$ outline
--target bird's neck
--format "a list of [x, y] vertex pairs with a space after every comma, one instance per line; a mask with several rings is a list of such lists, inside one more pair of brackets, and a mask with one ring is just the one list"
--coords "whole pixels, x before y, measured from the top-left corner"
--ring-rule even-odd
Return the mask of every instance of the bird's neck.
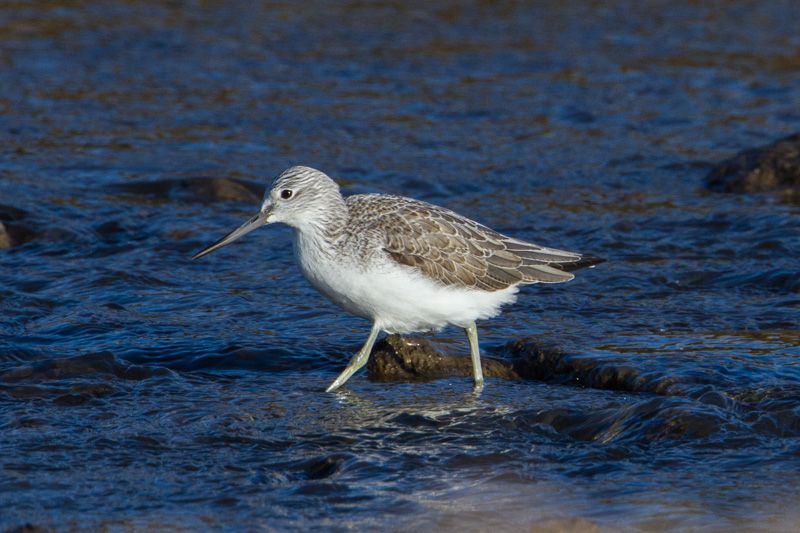
[[299, 236], [305, 239], [321, 241], [333, 242], [344, 232], [348, 222], [349, 216], [349, 211], [345, 201], [341, 194], [337, 194], [335, 197], [331, 198], [312, 215], [295, 228]]

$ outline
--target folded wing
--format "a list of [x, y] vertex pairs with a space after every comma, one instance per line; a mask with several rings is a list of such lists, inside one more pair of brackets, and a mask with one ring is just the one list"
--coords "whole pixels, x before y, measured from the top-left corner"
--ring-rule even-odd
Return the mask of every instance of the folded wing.
[[508, 237], [448, 210], [422, 202], [403, 198], [395, 209], [384, 211], [380, 224], [385, 236], [384, 251], [397, 263], [415, 268], [440, 283], [490, 291], [501, 290], [517, 284], [567, 282], [575, 277], [568, 270], [596, 264], [600, 260], [572, 252], [548, 248]]

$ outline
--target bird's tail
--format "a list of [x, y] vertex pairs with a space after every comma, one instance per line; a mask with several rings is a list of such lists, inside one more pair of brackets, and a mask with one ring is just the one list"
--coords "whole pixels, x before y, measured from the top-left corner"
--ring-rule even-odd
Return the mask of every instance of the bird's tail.
[[592, 268], [601, 263], [605, 262], [605, 259], [599, 258], [599, 257], [587, 254], [582, 254], [579, 260], [571, 262], [558, 263], [556, 266], [563, 271], [570, 272], [584, 268]]

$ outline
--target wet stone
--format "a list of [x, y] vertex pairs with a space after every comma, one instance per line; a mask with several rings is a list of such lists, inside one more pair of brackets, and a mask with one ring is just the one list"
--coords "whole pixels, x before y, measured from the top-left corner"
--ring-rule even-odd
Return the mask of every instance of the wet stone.
[[[375, 345], [368, 363], [368, 378], [375, 381], [421, 381], [455, 377], [465, 377], [472, 376], [471, 358], [462, 356], [447, 356], [438, 352], [429, 341], [419, 338], [404, 338], [397, 335], [390, 335]], [[483, 374], [487, 377], [498, 377], [508, 379], [521, 379], [509, 363], [489, 358], [482, 357]]]
[[[135, 365], [130, 364], [118, 358], [109, 352], [98, 352], [78, 356], [52, 359], [40, 361], [31, 364], [8, 368], [0, 371], [0, 382], [22, 382], [45, 381], [90, 376], [111, 375], [121, 379], [136, 380], [143, 380], [158, 375], [168, 374], [169, 370], [164, 368]], [[87, 385], [86, 390], [76, 391], [70, 391], [81, 393], [86, 392], [93, 396], [102, 395], [109, 393], [104, 383], [95, 386]]]
[[166, 179], [155, 181], [114, 184], [111, 188], [115, 190], [130, 194], [153, 197], [159, 200], [169, 199], [203, 203], [210, 203], [220, 201], [238, 201], [251, 203], [260, 201], [262, 197], [264, 186], [243, 180], [228, 178], [204, 177], [188, 177], [186, 178]]
[[26, 211], [16, 208], [12, 206], [4, 205], [0, 204], [0, 220], [5, 221], [18, 221], [24, 219], [27, 215]]
[[94, 399], [105, 397], [117, 391], [108, 383], [85, 383], [72, 387], [69, 393], [58, 396], [53, 401], [55, 404], [63, 406], [74, 406], [84, 404]]
[[514, 362], [514, 369], [522, 378], [555, 383], [569, 383], [591, 388], [629, 392], [649, 392], [657, 394], [672, 394], [680, 392], [680, 384], [656, 375], [648, 376], [641, 370], [627, 364], [595, 357], [583, 357], [565, 352], [557, 347], [544, 346], [532, 339], [521, 339], [505, 346]]
[[29, 523], [27, 523], [7, 530], [7, 533], [52, 533], [54, 530]]
[[65, 406], [75, 406], [82, 405], [86, 403], [91, 400], [91, 396], [80, 394], [65, 394], [67, 395], [62, 395], [54, 399], [53, 401], [56, 405]]
[[24, 416], [11, 421], [6, 427], [19, 428], [31, 428], [40, 427], [48, 424], [47, 419], [25, 416]]
[[35, 238], [35, 232], [27, 225], [21, 222], [27, 216], [26, 212], [20, 209], [5, 205], [0, 205], [0, 249], [10, 249], [21, 245]]
[[333, 476], [342, 466], [344, 462], [344, 458], [340, 456], [330, 456], [315, 460], [313, 460], [304, 465], [303, 470], [308, 479], [324, 479]]
[[[548, 346], [529, 338], [523, 338], [505, 345], [503, 352], [508, 355], [508, 361], [481, 356], [484, 376], [515, 380], [529, 380], [627, 392], [648, 392], [660, 395], [683, 394], [682, 382], [673, 378], [647, 374], [634, 366], [594, 357], [584, 357], [567, 353], [555, 346]], [[427, 340], [420, 338], [404, 338], [398, 335], [390, 335], [375, 345], [367, 366], [369, 379], [376, 381], [423, 381], [456, 377], [472, 377], [471, 359], [467, 356], [451, 356], [442, 354]]]
[[709, 190], [717, 192], [743, 193], [776, 192], [791, 202], [800, 202], [800, 133], [796, 133], [766, 146], [745, 150], [714, 167], [706, 177], [706, 186]]

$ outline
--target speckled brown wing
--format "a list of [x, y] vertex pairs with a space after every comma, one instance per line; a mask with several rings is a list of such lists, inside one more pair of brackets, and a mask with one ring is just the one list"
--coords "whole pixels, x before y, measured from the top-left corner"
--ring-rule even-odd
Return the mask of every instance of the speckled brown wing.
[[581, 254], [547, 248], [508, 237], [446, 209], [412, 199], [380, 195], [369, 195], [368, 203], [373, 203], [370, 210], [382, 213], [376, 220], [377, 227], [384, 236], [383, 248], [390, 258], [401, 264], [415, 268], [443, 284], [492, 291], [501, 290], [517, 284], [534, 283], [557, 283], [571, 280], [574, 276], [561, 268], [566, 265], [581, 261]]

